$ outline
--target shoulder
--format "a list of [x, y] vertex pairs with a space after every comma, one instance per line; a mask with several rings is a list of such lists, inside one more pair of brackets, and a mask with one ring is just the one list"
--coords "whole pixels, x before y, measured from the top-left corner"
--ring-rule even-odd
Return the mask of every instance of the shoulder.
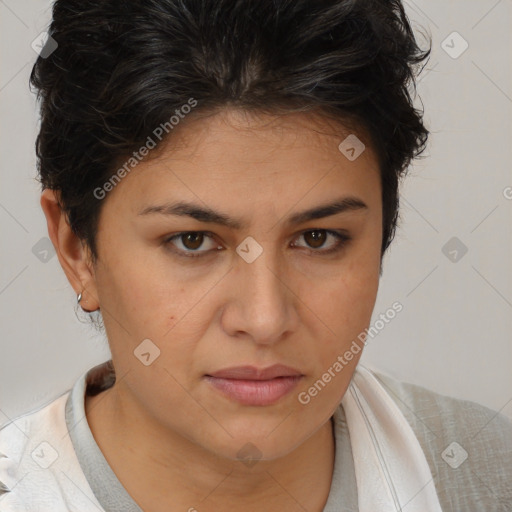
[[437, 393], [420, 386], [396, 380], [379, 372], [372, 371], [375, 376], [395, 401], [413, 429], [429, 463], [443, 510], [472, 510], [501, 511], [510, 510], [512, 501], [512, 421], [503, 414], [471, 401], [458, 399]]
[[65, 408], [70, 392], [69, 390], [46, 405], [16, 418], [0, 428], [0, 503], [2, 512], [22, 512], [33, 510], [36, 503], [41, 509], [62, 512], [69, 510], [69, 505], [77, 506], [86, 511], [92, 502], [96, 505], [98, 510], [102, 510], [89, 488], [84, 475], [80, 468], [68, 431], [65, 415]]
[[25, 449], [31, 446], [31, 441], [38, 432], [43, 436], [47, 433], [52, 433], [61, 432], [65, 403], [70, 391], [62, 394], [50, 402], [16, 417], [0, 427], [0, 453], [7, 455], [12, 458], [20, 459]]
[[0, 428], [0, 498], [3, 510], [9, 511], [14, 510], [26, 511], [31, 504], [36, 492], [51, 492], [51, 471], [46, 471], [59, 455], [54, 438], [65, 435], [64, 426], [62, 421], [65, 401], [68, 394], [64, 394], [51, 402], [35, 410], [30, 411], [10, 421]]

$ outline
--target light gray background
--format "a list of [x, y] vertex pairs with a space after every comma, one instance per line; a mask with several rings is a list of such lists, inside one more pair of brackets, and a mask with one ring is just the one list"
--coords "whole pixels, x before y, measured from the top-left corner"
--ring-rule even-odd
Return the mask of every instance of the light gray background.
[[[414, 163], [402, 189], [402, 222], [386, 260], [374, 316], [374, 320], [397, 300], [405, 307], [367, 346], [362, 362], [394, 377], [428, 387], [434, 391], [476, 401], [512, 417], [512, 199], [512, 175], [511, 170], [512, 154], [512, 0], [418, 0], [405, 2], [414, 27], [423, 26], [433, 37], [433, 54], [419, 81], [418, 91], [426, 110], [425, 120], [432, 133], [426, 159]], [[0, 122], [1, 144], [0, 218], [1, 248], [0, 273], [0, 424], [19, 414], [47, 402], [70, 387], [82, 372], [109, 357], [107, 344], [89, 325], [80, 323], [75, 314], [76, 297], [54, 255], [45, 264], [32, 251], [47, 235], [46, 221], [39, 204], [39, 186], [36, 180], [34, 144], [39, 121], [34, 97], [28, 90], [28, 77], [36, 55], [30, 44], [47, 26], [51, 14], [49, 2], [38, 0], [0, 0]], [[444, 255], [441, 248], [456, 236], [469, 250], [456, 264]], [[452, 58], [442, 47], [442, 42], [452, 54], [462, 48], [458, 36], [449, 36], [456, 30], [470, 46], [459, 58]]]

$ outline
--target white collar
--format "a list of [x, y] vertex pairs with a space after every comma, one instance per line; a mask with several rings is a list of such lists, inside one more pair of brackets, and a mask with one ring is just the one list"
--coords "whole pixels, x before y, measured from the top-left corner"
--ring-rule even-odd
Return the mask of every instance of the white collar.
[[350, 385], [341, 402], [344, 408], [351, 441], [357, 483], [359, 512], [392, 512], [401, 511], [406, 508], [407, 512], [442, 512], [429, 466], [418, 440], [408, 422], [396, 404], [376, 378], [373, 373], [363, 366], [359, 365], [354, 374]]

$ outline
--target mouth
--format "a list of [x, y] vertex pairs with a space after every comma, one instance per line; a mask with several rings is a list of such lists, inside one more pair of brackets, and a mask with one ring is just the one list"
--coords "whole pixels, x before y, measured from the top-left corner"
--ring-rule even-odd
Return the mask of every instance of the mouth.
[[244, 405], [263, 406], [275, 404], [293, 390], [304, 376], [299, 370], [283, 365], [274, 365], [265, 369], [260, 369], [250, 366], [228, 368], [214, 373], [205, 375], [204, 378], [213, 388], [232, 400]]

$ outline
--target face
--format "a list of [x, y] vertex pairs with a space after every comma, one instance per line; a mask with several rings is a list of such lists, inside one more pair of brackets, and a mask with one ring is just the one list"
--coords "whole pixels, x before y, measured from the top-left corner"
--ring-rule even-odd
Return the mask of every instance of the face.
[[[183, 124], [156, 157], [140, 163], [104, 198], [97, 239], [99, 259], [90, 285], [99, 301], [118, 379], [116, 385], [122, 397], [158, 427], [225, 458], [236, 459], [242, 447], [254, 445], [264, 459], [271, 460], [291, 452], [328, 421], [346, 390], [362, 351], [343, 364], [339, 360], [370, 322], [378, 288], [382, 231], [381, 190], [377, 161], [366, 139], [364, 152], [352, 162], [337, 147], [349, 133], [299, 113], [282, 118], [256, 117], [230, 109], [210, 117]], [[213, 375], [227, 368], [246, 366], [262, 369], [277, 364], [286, 365], [296, 377], [266, 379], [247, 382], [248, 372], [233, 380]], [[336, 203], [338, 207], [311, 215], [305, 213]], [[189, 208], [173, 209], [177, 202], [189, 204]]]

